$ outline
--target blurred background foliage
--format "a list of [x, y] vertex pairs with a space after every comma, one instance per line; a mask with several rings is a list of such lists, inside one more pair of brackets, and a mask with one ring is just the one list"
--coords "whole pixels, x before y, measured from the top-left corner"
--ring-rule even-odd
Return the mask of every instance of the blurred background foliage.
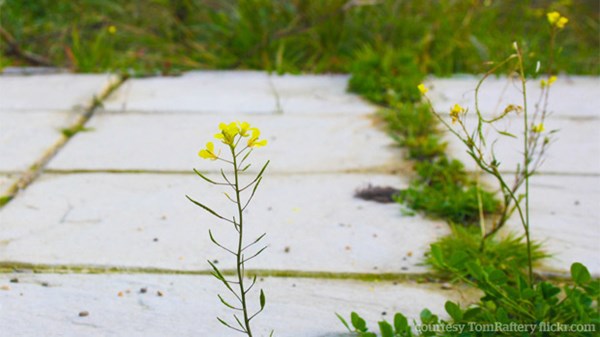
[[[555, 9], [571, 20], [558, 37], [557, 44], [560, 48], [556, 60], [556, 70], [580, 74], [599, 74], [599, 1], [595, 0], [382, 0], [106, 0], [0, 0], [0, 21], [2, 28], [2, 57], [0, 67], [32, 64], [22, 53], [30, 53], [40, 56], [45, 63], [82, 72], [121, 71], [136, 75], [172, 74], [188, 69], [262, 69], [282, 73], [317, 72], [350, 72], [354, 74], [369, 70], [369, 74], [350, 85], [385, 87], [379, 74], [420, 77], [424, 74], [443, 76], [455, 73], [477, 73], [489, 68], [486, 62], [503, 59], [510, 52], [512, 41], [518, 41], [533, 59], [546, 63], [550, 31], [544, 14]], [[382, 101], [380, 90], [368, 98], [376, 101]], [[368, 88], [357, 88], [358, 92], [369, 92]], [[390, 87], [402, 86], [398, 82]]]

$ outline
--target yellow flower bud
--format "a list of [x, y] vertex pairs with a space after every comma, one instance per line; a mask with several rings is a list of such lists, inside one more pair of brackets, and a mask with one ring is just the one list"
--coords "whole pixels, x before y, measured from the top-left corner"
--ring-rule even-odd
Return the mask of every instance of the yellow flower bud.
[[465, 109], [461, 106], [458, 104], [456, 104], [451, 108], [450, 115], [452, 119], [452, 123], [454, 123], [458, 121], [459, 119], [459, 114], [465, 112]]
[[544, 125], [545, 124], [541, 123], [537, 125], [534, 125], [531, 130], [535, 133], [540, 133], [544, 131], [545, 131]]

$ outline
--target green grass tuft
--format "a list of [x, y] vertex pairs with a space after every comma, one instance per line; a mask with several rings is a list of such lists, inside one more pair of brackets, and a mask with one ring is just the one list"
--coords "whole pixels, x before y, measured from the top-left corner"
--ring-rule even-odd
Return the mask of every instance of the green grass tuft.
[[[430, 253], [425, 262], [435, 270], [444, 274], [455, 274], [468, 275], [468, 271], [467, 264], [471, 262], [478, 262], [482, 266], [488, 266], [501, 270], [509, 275], [517, 275], [514, 273], [525, 272], [528, 260], [526, 243], [523, 237], [510, 234], [503, 237], [497, 236], [486, 241], [486, 245], [483, 253], [480, 249], [481, 237], [479, 229], [474, 227], [455, 226], [451, 226], [452, 231], [450, 235], [440, 239], [431, 245], [439, 247], [442, 254], [443, 263], [439, 263]], [[549, 256], [541, 249], [541, 243], [532, 243], [532, 261], [535, 263]]]

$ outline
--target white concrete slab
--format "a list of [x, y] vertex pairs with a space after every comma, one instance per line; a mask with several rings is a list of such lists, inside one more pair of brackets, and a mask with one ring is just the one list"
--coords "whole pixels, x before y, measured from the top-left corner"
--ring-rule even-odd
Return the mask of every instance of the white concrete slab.
[[[537, 172], [544, 173], [585, 174], [600, 174], [600, 119], [592, 118], [567, 118], [549, 117], [544, 124], [546, 129], [543, 135], [551, 137], [552, 142], [545, 155], [545, 160]], [[499, 167], [502, 172], [515, 172], [518, 163], [522, 163], [523, 143], [522, 136], [523, 123], [521, 118], [513, 116], [495, 124], [498, 131], [507, 131], [519, 137], [515, 138], [503, 136], [489, 127], [484, 129], [489, 146], [496, 141], [493, 148], [497, 158], [501, 163]], [[469, 170], [476, 170], [476, 164], [466, 151], [466, 146], [455, 136], [447, 131], [445, 139], [449, 141], [449, 153], [454, 157], [461, 160]], [[476, 130], [476, 118], [467, 118], [468, 130]], [[558, 130], [558, 132], [550, 135], [550, 130]], [[491, 153], [486, 157], [491, 160]], [[458, 123], [454, 126], [458, 129]]]
[[[554, 116], [579, 117], [598, 117], [600, 104], [600, 78], [596, 77], [576, 76], [559, 76], [558, 80], [551, 87], [548, 109]], [[470, 111], [475, 112], [474, 99], [475, 88], [480, 77], [470, 76], [458, 76], [444, 79], [430, 78], [425, 83], [430, 89], [428, 94], [436, 110], [446, 114], [456, 102], [464, 107], [468, 107]], [[481, 112], [488, 115], [496, 115], [502, 112], [508, 104], [515, 104], [522, 105], [520, 82], [514, 81], [509, 81], [504, 77], [499, 78], [488, 78], [481, 88], [479, 102]], [[528, 104], [532, 112], [541, 92], [540, 79], [528, 80]]]
[[91, 103], [94, 96], [98, 96], [113, 83], [118, 79], [113, 75], [69, 74], [51, 74], [49, 75], [19, 76], [12, 76], [4, 75], [0, 76], [0, 112], [6, 110], [60, 110], [64, 111], [71, 110], [80, 110]]
[[[194, 175], [137, 174], [70, 174], [66, 175], [44, 175], [0, 212], [0, 260], [37, 263], [169, 268], [181, 270], [208, 270], [207, 259], [216, 259], [223, 268], [233, 267], [231, 255], [215, 247], [208, 238], [208, 229], [212, 228], [216, 239], [234, 245], [235, 231], [229, 224], [220, 222], [187, 200], [183, 195], [188, 194], [218, 212], [235, 216], [235, 207], [222, 193], [225, 189], [215, 188]], [[257, 269], [373, 273], [388, 272], [421, 272], [427, 269], [419, 264], [430, 243], [450, 231], [443, 222], [402, 215], [398, 204], [380, 204], [353, 198], [355, 190], [368, 184], [401, 187], [407, 183], [396, 176], [376, 175], [306, 175], [284, 176], [267, 174], [252, 204], [247, 210], [247, 239], [251, 240], [264, 232], [268, 233], [266, 240], [270, 247], [261, 257], [251, 261], [248, 268]]]
[[376, 106], [369, 104], [358, 96], [346, 91], [349, 75], [289, 75], [279, 76], [273, 75], [271, 79], [278, 97], [281, 109], [286, 114], [313, 114], [317, 113], [334, 114], [369, 114], [374, 112], [378, 109]]
[[254, 71], [196, 71], [187, 73], [179, 77], [163, 77], [132, 79], [127, 81], [107, 99], [104, 105], [105, 109], [112, 111], [175, 112], [184, 112], [226, 114], [248, 113], [253, 114], [267, 114], [274, 113], [277, 107], [274, 93], [269, 81], [267, 73]]
[[0, 114], [0, 171], [24, 171], [38, 159], [58, 140], [61, 134], [61, 129], [70, 126], [77, 116], [75, 112], [60, 112], [32, 111], [28, 112], [18, 111], [2, 111]]
[[[221, 284], [210, 276], [156, 275], [86, 275], [10, 274], [0, 276], [0, 285], [9, 286], [10, 290], [0, 290], [0, 321], [7, 336], [37, 336], [41, 334], [47, 337], [101, 336], [106, 337], [220, 336], [225, 337], [241, 335], [222, 326], [214, 317], [219, 316], [229, 319], [231, 314], [217, 299], [216, 293], [224, 293]], [[264, 289], [267, 297], [267, 304], [264, 311], [254, 321], [253, 331], [256, 336], [267, 337], [273, 328], [276, 336], [297, 337], [344, 337], [349, 335], [335, 316], [336, 311], [347, 318], [353, 309], [362, 314], [369, 322], [369, 326], [378, 331], [376, 321], [383, 319], [393, 322], [393, 313], [402, 311], [410, 320], [418, 318], [419, 311], [426, 307], [445, 318], [443, 306], [447, 299], [461, 301], [460, 292], [436, 290], [431, 286], [385, 282], [370, 283], [366, 282], [283, 278], [267, 278], [256, 285]], [[19, 283], [9, 283], [9, 279], [16, 277]], [[84, 310], [89, 314], [83, 318], [78, 315]], [[147, 293], [139, 293], [140, 288], [147, 288]], [[156, 296], [159, 289], [164, 296]]]
[[[530, 184], [531, 196], [531, 231], [533, 239], [543, 242], [543, 247], [552, 257], [544, 261], [543, 268], [568, 273], [571, 263], [580, 262], [587, 266], [592, 273], [599, 277], [600, 270], [600, 221], [600, 177], [556, 176], [533, 176]], [[524, 233], [517, 214], [516, 213], [507, 227], [517, 233]]]
[[216, 170], [218, 163], [200, 159], [197, 154], [218, 130], [218, 124], [223, 121], [246, 120], [261, 129], [261, 135], [270, 142], [267, 147], [257, 149], [252, 156], [258, 164], [271, 159], [271, 172], [331, 172], [375, 170], [389, 172], [405, 166], [401, 151], [390, 137], [373, 125], [373, 119], [365, 116], [249, 116], [239, 116], [231, 118], [204, 115], [180, 114], [176, 115], [164, 114], [154, 115], [142, 114], [98, 114], [88, 124], [96, 131], [79, 134], [48, 164], [51, 169], [66, 170], [78, 169], [93, 170], [111, 169], [122, 170], [166, 170], [188, 171], [195, 167], [204, 170]]

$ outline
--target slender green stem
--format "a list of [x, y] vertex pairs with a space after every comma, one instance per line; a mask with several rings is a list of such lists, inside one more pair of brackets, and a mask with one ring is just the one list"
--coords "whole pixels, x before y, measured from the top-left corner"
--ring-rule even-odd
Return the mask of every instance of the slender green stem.
[[238, 226], [239, 230], [238, 243], [236, 254], [237, 264], [237, 273], [238, 283], [240, 290], [241, 302], [244, 319], [243, 322], [245, 326], [245, 330], [248, 336], [248, 337], [252, 337], [252, 335], [246, 300], [246, 292], [244, 286], [244, 261], [242, 253], [243, 247], [243, 212], [241, 204], [239, 181], [239, 176], [237, 162], [237, 157], [235, 152], [235, 148], [232, 144], [230, 147], [233, 159], [234, 177], [234, 183], [236, 194], [236, 200], [238, 211]]
[[531, 243], [529, 229], [529, 178], [530, 174], [529, 169], [530, 154], [529, 143], [528, 110], [527, 103], [527, 95], [526, 82], [522, 54], [519, 47], [515, 42], [515, 47], [519, 62], [519, 68], [522, 90], [524, 121], [524, 163], [523, 167], [525, 176], [525, 221], [523, 224], [526, 238], [528, 259], [529, 279], [530, 284], [533, 284], [533, 270], [532, 266]]

